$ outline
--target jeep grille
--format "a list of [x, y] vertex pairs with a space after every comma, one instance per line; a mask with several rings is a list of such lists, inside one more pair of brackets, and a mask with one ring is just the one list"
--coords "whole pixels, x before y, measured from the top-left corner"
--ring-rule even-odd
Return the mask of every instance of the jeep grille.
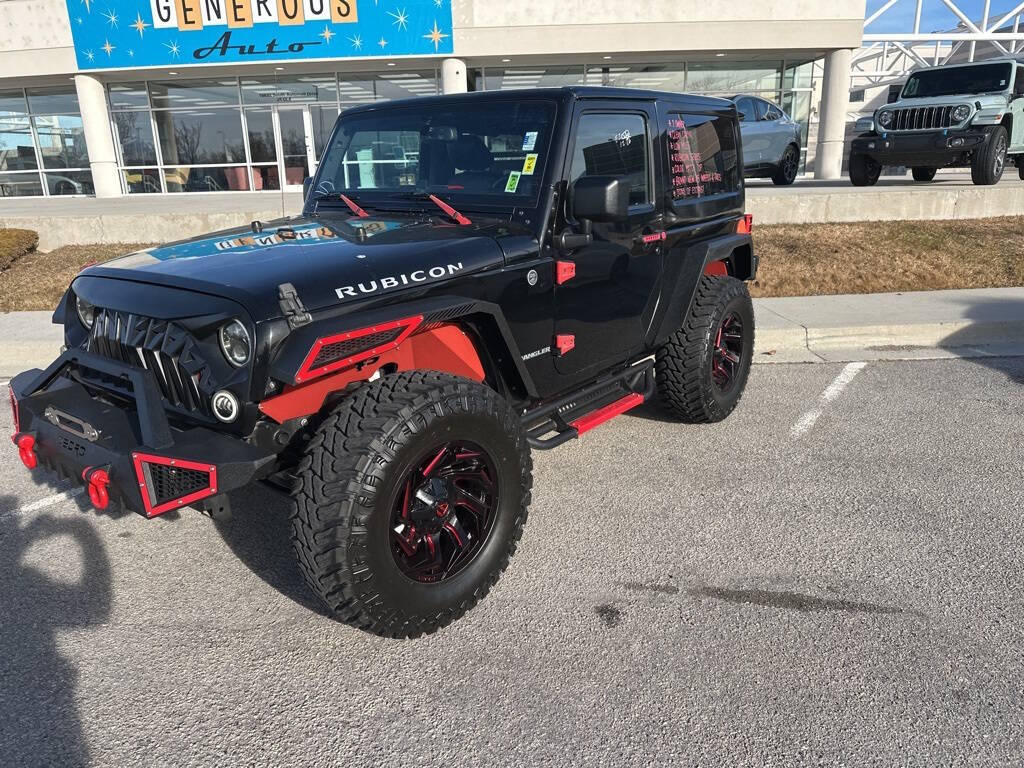
[[88, 344], [89, 351], [116, 360], [152, 371], [163, 398], [173, 407], [210, 416], [208, 398], [203, 396], [200, 389], [201, 374], [206, 365], [194, 350], [195, 344], [189, 332], [174, 323], [133, 314], [103, 309], [97, 309]]
[[951, 117], [954, 106], [935, 106], [933, 107], [907, 108], [892, 110], [893, 118], [888, 130], [893, 131], [928, 130], [948, 128], [954, 125]]

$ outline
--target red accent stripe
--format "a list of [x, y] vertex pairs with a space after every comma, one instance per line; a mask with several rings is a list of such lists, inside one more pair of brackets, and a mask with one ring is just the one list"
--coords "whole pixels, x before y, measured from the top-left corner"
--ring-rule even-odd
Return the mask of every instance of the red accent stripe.
[[[132, 458], [141, 496], [145, 509], [146, 517], [152, 518], [165, 512], [185, 506], [193, 502], [217, 494], [217, 468], [212, 464], [142, 453], [133, 453]], [[145, 482], [145, 477], [142, 467], [143, 463], [147, 463], [201, 471], [208, 473], [209, 479], [209, 485], [205, 488], [183, 497], [171, 500], [155, 506], [150, 499], [150, 492]]]
[[[378, 325], [319, 338], [313, 345], [295, 376], [295, 382], [298, 384], [340, 369], [349, 367], [357, 363], [398, 347], [424, 321], [421, 315]], [[393, 341], [358, 353], [347, 358], [341, 359], [315, 369], [310, 368], [323, 346], [339, 341], [348, 340], [396, 328], [404, 328], [397, 338]]]
[[626, 396], [589, 414], [584, 415], [572, 423], [580, 435], [620, 415], [645, 402], [643, 395], [634, 393]]
[[737, 234], [752, 234], [753, 220], [753, 214], [747, 213], [741, 218], [737, 224], [737, 228], [736, 230]]

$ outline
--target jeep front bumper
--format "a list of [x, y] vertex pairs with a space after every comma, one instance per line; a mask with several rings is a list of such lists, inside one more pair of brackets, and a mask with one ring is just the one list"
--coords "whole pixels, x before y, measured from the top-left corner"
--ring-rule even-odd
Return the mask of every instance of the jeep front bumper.
[[979, 129], [956, 130], [943, 129], [934, 131], [898, 132], [885, 132], [855, 138], [852, 143], [852, 153], [867, 155], [883, 165], [898, 165], [910, 167], [942, 167], [958, 162], [968, 153], [980, 147], [987, 139], [988, 133]]
[[[112, 505], [152, 517], [237, 489], [264, 475], [276, 456], [231, 436], [205, 428], [172, 429], [161, 405], [160, 392], [149, 371], [80, 350], [67, 350], [45, 372], [37, 369], [21, 373], [9, 382], [16, 429], [13, 438], [22, 462], [30, 469], [45, 468], [59, 479], [70, 478], [85, 485], [93, 505], [102, 510]], [[84, 374], [108, 376], [130, 383], [134, 400], [117, 403], [92, 396], [79, 379]]]

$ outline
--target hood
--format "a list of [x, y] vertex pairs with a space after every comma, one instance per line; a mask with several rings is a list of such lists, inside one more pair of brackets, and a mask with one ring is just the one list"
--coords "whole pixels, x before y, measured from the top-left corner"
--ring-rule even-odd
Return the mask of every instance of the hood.
[[256, 320], [279, 316], [278, 285], [291, 282], [303, 304], [311, 311], [409, 287], [421, 286], [503, 264], [502, 251], [494, 237], [508, 231], [508, 225], [491, 221], [464, 227], [415, 214], [394, 214], [357, 218], [329, 213], [270, 221], [258, 232], [251, 227], [233, 229], [136, 252], [85, 270], [84, 275], [115, 278], [185, 289], [233, 299], [246, 306]]
[[973, 107], [980, 103], [983, 109], [987, 107], [1005, 106], [1007, 102], [1007, 96], [1002, 93], [984, 95], [970, 94], [942, 96], [934, 97], [902, 99], [892, 104], [883, 105], [878, 111], [888, 108], [893, 109], [913, 108], [967, 104]]

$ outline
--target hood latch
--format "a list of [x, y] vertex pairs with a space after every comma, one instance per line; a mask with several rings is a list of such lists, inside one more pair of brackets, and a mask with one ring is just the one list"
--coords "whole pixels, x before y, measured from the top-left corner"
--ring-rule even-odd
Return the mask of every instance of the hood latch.
[[295, 329], [311, 322], [312, 318], [301, 301], [294, 286], [290, 283], [285, 283], [278, 286], [279, 306], [291, 329]]

